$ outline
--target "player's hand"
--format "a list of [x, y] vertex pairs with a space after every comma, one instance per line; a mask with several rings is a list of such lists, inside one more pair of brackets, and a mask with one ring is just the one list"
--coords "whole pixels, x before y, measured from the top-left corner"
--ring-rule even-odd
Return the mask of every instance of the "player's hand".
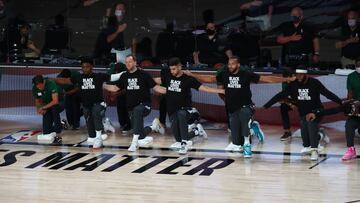
[[358, 43], [359, 41], [359, 37], [351, 37], [346, 41], [349, 43]]
[[308, 113], [306, 116], [306, 120], [309, 121], [314, 121], [316, 119], [316, 115], [313, 113]]
[[118, 33], [122, 32], [127, 28], [127, 24], [125, 22], [124, 24], [118, 25], [117, 33], [118, 31]]
[[302, 39], [302, 35], [300, 35], [295, 33], [291, 36], [290, 37], [290, 41], [298, 41]]

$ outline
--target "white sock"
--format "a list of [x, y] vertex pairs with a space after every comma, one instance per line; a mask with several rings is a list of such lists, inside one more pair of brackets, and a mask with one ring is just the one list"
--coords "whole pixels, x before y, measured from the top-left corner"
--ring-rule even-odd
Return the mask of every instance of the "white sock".
[[133, 135], [132, 143], [136, 142], [134, 143], [138, 142], [139, 136], [139, 134], [133, 134]]
[[249, 136], [245, 136], [244, 139], [244, 141], [245, 139], [244, 144], [250, 144], [250, 141]]
[[102, 131], [96, 131], [96, 137], [97, 139], [101, 139]]

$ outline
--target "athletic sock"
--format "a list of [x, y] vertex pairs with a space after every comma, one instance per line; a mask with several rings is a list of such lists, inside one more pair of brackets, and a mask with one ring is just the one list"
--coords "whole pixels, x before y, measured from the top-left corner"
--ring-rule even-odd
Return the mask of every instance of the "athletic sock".
[[244, 144], [250, 144], [250, 137], [249, 136], [245, 136], [244, 139]]

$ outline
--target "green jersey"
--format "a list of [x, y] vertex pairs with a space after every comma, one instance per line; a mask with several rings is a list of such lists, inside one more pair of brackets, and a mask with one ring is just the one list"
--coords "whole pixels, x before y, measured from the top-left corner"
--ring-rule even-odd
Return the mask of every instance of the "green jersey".
[[35, 85], [33, 86], [32, 91], [33, 97], [36, 99], [41, 99], [42, 103], [45, 105], [51, 102], [52, 100], [52, 94], [56, 93], [59, 94], [59, 86], [54, 82], [56, 81], [48, 80], [44, 80], [45, 84], [44, 90], [42, 90], [38, 89]]
[[347, 80], [347, 89], [352, 92], [353, 98], [353, 99], [360, 100], [360, 74], [358, 72], [354, 71], [354, 72], [348, 75]]

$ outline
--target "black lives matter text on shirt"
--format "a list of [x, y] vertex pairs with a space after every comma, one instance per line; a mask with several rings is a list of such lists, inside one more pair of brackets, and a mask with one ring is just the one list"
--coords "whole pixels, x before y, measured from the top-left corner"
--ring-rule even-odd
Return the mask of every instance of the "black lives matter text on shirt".
[[341, 103], [341, 99], [339, 98], [324, 87], [322, 83], [318, 80], [314, 78], [308, 78], [306, 83], [299, 82], [297, 81], [291, 82], [285, 90], [286, 95], [289, 95], [296, 102], [300, 116], [305, 116], [309, 113], [315, 110], [323, 108], [322, 101], [321, 103], [320, 95], [323, 95], [335, 102]]
[[179, 77], [175, 77], [170, 74], [170, 72], [166, 72], [168, 73], [162, 77], [162, 81], [163, 85], [167, 90], [166, 96], [167, 108], [168, 114], [171, 115], [177, 111], [184, 107], [191, 107], [192, 105], [192, 98], [191, 89], [196, 89], [197, 91], [202, 84], [194, 78], [190, 76], [188, 76], [184, 74], [183, 75]]
[[125, 89], [126, 93], [127, 103], [127, 108], [130, 110], [141, 103], [151, 104], [151, 94], [150, 89], [154, 87], [156, 84], [152, 77], [146, 72], [139, 69], [132, 73], [126, 72], [122, 74], [117, 84], [116, 85], [121, 89]]
[[300, 23], [298, 27], [295, 27], [293, 23], [291, 22], [286, 22], [282, 24], [281, 24], [279, 29], [281, 34], [284, 36], [290, 36], [296, 34], [296, 35], [300, 35], [303, 37], [298, 41], [293, 41], [289, 42], [283, 46], [284, 50], [283, 50], [286, 55], [294, 55], [309, 54], [313, 52], [313, 39], [317, 37], [312, 28], [304, 23]]
[[78, 77], [73, 77], [71, 78], [71, 82], [76, 86], [80, 88], [80, 92], [82, 104], [87, 107], [91, 106], [95, 103], [99, 103], [104, 101], [103, 96], [103, 83], [109, 81], [110, 79], [110, 75], [103, 73], [92, 73], [88, 75], [82, 74]]
[[250, 83], [258, 83], [260, 79], [260, 75], [251, 72], [245, 71], [240, 71], [235, 74], [231, 74], [228, 70], [224, 71], [217, 77], [219, 81], [217, 82], [225, 88], [225, 102], [229, 111], [231, 113], [236, 111], [245, 105], [249, 105], [253, 103], [251, 99], [252, 95], [250, 87]]
[[[350, 43], [346, 45], [346, 46], [342, 48], [342, 56], [343, 56], [350, 59], [354, 59], [354, 60], [359, 57], [360, 57], [360, 41], [356, 43]], [[342, 27], [342, 40], [346, 40], [350, 38], [359, 37], [360, 39], [360, 25], [357, 26], [356, 29], [352, 30], [350, 28], [347, 24], [346, 26]]]

